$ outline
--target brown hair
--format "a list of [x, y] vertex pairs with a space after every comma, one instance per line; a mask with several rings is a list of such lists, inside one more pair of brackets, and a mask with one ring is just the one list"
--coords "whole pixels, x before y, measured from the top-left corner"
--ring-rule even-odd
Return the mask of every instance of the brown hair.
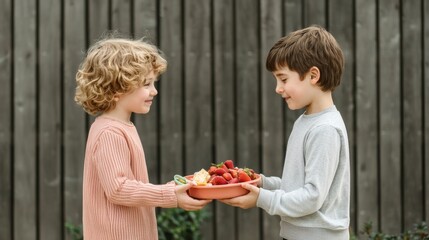
[[161, 56], [157, 47], [141, 40], [135, 40], [116, 38], [107, 38], [99, 41], [89, 48], [86, 56], [80, 66], [76, 75], [77, 89], [76, 87], [75, 101], [84, 108], [85, 111], [93, 115], [111, 110], [117, 105], [113, 98], [119, 94], [128, 93], [145, 84], [146, 76], [153, 71], [157, 76], [165, 71], [167, 64], [166, 60]]
[[319, 26], [312, 26], [292, 32], [286, 36], [277, 41], [271, 49], [268, 54], [266, 62], [266, 69], [272, 72], [286, 66], [291, 70], [299, 73], [301, 80], [304, 79], [306, 73], [314, 66], [318, 68], [320, 72], [320, 77], [318, 84], [323, 91], [333, 91], [340, 83], [344, 65], [344, 60], [343, 53], [339, 45], [333, 36], [323, 28]]

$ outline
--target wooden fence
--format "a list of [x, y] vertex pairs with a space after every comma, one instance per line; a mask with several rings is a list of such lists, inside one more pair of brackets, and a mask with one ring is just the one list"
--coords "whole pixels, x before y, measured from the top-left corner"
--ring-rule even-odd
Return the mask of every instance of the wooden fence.
[[[0, 239], [41, 239], [45, 240], [72, 239], [64, 230], [64, 222], [81, 223], [82, 172], [86, 136], [91, 120], [73, 101], [75, 86], [74, 76], [88, 46], [108, 30], [116, 30], [133, 37], [145, 36], [161, 47], [170, 65], [158, 85], [159, 94], [150, 113], [133, 119], [140, 133], [147, 156], [150, 178], [153, 183], [164, 183], [177, 173], [190, 173], [215, 162], [231, 158], [239, 165], [251, 167], [268, 175], [281, 175], [287, 137], [299, 112], [290, 112], [274, 92], [275, 80], [264, 68], [266, 54], [276, 40], [290, 31], [313, 24], [322, 25], [332, 32], [344, 50], [347, 63], [342, 84], [335, 92], [335, 101], [345, 120], [349, 133], [352, 161], [351, 227], [356, 231], [362, 228], [365, 222], [372, 220], [376, 229], [391, 233], [397, 233], [429, 218], [429, 103], [429, 1], [423, 0], [108, 0], [0, 0]], [[279, 219], [257, 209], [241, 210], [214, 202], [206, 208], [213, 216], [203, 226], [204, 239], [278, 239]]]

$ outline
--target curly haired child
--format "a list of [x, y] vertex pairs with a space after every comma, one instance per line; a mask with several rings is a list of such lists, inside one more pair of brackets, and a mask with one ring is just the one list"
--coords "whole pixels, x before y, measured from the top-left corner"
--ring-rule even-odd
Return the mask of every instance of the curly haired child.
[[158, 239], [155, 207], [172, 208], [178, 207], [188, 210], [199, 210], [211, 201], [193, 199], [186, 194], [191, 184], [177, 186], [172, 183], [157, 185], [151, 184], [149, 181], [144, 151], [136, 128], [130, 119], [132, 113], [143, 114], [149, 113], [154, 97], [158, 94], [154, 84], [160, 74], [165, 71], [167, 62], [159, 53], [157, 47], [143, 41], [117, 38], [108, 38], [99, 41], [89, 48], [87, 54], [78, 71], [76, 77], [77, 86], [75, 100], [86, 112], [97, 116], [90, 129], [87, 141], [85, 156], [83, 180], [83, 231], [85, 240], [100, 239], [116, 239], [121, 240], [128, 239], [139, 240]]

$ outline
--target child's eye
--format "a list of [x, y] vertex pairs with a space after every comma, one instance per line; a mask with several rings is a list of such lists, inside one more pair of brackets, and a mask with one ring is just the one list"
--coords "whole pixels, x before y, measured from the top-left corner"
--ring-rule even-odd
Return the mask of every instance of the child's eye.
[[286, 79], [281, 79], [281, 82], [286, 82], [288, 80]]

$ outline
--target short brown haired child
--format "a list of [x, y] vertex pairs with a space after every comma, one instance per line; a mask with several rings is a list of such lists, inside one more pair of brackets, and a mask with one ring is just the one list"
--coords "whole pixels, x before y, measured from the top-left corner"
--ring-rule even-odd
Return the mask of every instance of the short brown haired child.
[[291, 33], [277, 42], [269, 52], [266, 63], [267, 69], [273, 73], [277, 83], [275, 91], [282, 97], [290, 109], [305, 109], [304, 113], [295, 122], [288, 141], [282, 178], [262, 176], [260, 188], [247, 184], [242, 185], [251, 192], [244, 196], [222, 201], [225, 203], [243, 208], [260, 207], [270, 214], [280, 216], [281, 237], [289, 240], [314, 239], [344, 240], [349, 238], [350, 169], [349, 164], [349, 149], [347, 133], [342, 117], [333, 103], [332, 92], [340, 83], [344, 63], [342, 51], [332, 35], [323, 28], [316, 26], [312, 26]]

